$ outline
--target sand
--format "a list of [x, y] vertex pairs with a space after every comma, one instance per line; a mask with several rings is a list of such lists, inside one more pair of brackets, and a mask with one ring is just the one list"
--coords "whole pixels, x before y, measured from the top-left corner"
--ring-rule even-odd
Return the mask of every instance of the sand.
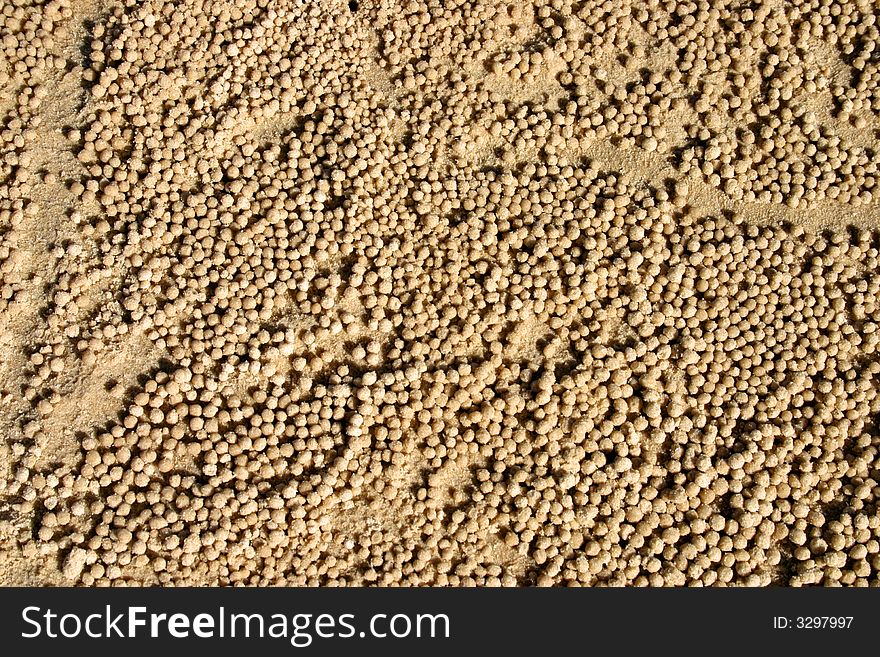
[[877, 355], [880, 108], [877, 6], [870, 2], [428, 2], [128, 2], [39, 0], [5, 3], [0, 36], [0, 453], [0, 583], [6, 585], [792, 585], [877, 585], [880, 560], [877, 466], [880, 359]]

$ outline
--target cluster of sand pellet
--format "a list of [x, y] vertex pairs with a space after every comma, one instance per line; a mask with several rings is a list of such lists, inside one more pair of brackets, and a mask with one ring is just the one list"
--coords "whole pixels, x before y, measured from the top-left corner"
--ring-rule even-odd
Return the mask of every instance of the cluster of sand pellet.
[[0, 569], [6, 582], [83, 584], [406, 585], [880, 585], [880, 213], [876, 189], [880, 146], [880, 11], [874, 2], [804, 1], [312, 0], [12, 0], [0, 9], [0, 314], [0, 430], [5, 435], [0, 472]]

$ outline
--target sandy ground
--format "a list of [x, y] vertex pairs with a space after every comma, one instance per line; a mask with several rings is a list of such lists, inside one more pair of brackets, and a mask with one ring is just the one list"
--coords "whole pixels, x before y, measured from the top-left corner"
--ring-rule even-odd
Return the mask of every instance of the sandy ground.
[[[880, 52], [874, 3], [435, 2], [131, 2], [15, 0], [2, 5], [0, 68], [3, 168], [0, 183], [0, 579], [3, 585], [219, 584], [590, 585], [770, 584], [877, 585], [878, 575], [876, 320]], [[686, 295], [672, 261], [709, 283]], [[708, 291], [741, 281], [717, 312]], [[663, 370], [656, 398], [645, 380], [654, 366]], [[738, 238], [746, 256], [724, 258]]]

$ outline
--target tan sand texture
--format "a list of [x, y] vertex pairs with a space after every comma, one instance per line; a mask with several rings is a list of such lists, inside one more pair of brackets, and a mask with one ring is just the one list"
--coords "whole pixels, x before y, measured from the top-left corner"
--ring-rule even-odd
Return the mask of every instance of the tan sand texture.
[[878, 449], [880, 445], [880, 209], [877, 184], [880, 141], [880, 9], [873, 1], [381, 0], [1, 0], [0, 22], [0, 583], [50, 585], [787, 585], [864, 586], [880, 584]]

